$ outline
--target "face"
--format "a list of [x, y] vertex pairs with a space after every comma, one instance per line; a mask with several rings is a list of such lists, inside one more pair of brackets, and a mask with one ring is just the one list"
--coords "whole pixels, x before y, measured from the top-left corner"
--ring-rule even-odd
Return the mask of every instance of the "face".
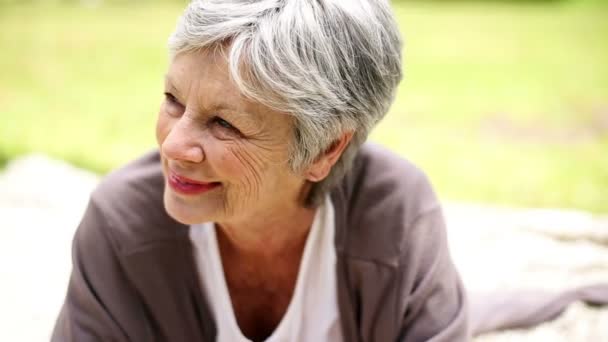
[[220, 53], [197, 51], [176, 56], [169, 67], [165, 83], [165, 99], [160, 108], [156, 131], [165, 179], [164, 205], [169, 214], [178, 221], [187, 224], [210, 222], [233, 224], [245, 223], [255, 220], [263, 220], [285, 212], [297, 204], [306, 183], [305, 177], [291, 172], [289, 166], [288, 146], [292, 138], [293, 124], [291, 117], [244, 98], [230, 79], [226, 60]]

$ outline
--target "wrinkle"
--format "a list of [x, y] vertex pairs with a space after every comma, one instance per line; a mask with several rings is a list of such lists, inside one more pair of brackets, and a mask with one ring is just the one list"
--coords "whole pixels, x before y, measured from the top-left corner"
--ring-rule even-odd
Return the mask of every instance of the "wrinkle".
[[245, 191], [248, 191], [249, 198], [254, 198], [259, 196], [260, 192], [261, 185], [263, 181], [261, 174], [258, 172], [258, 168], [262, 171], [264, 170], [263, 163], [258, 161], [258, 167], [256, 165], [255, 159], [251, 153], [247, 151], [247, 149], [242, 148], [237, 150], [231, 150], [231, 153], [244, 165], [246, 170], [249, 171], [245, 174], [246, 186]]

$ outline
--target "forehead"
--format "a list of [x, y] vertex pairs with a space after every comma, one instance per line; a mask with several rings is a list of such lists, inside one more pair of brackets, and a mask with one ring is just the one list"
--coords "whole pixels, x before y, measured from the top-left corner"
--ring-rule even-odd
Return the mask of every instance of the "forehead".
[[231, 78], [227, 59], [222, 52], [218, 50], [203, 50], [179, 54], [172, 60], [165, 78], [167, 87], [180, 99], [203, 110], [215, 109], [219, 108], [236, 111], [242, 114], [248, 114], [261, 119], [261, 114], [270, 114], [273, 110], [244, 96]]
[[187, 52], [176, 55], [170, 63], [167, 75], [167, 80], [177, 86], [184, 87], [191, 87], [197, 82], [204, 82], [206, 86], [213, 88], [222, 87], [232, 95], [239, 95], [238, 90], [230, 79], [227, 61], [219, 52], [214, 52], [205, 50], [197, 51]]

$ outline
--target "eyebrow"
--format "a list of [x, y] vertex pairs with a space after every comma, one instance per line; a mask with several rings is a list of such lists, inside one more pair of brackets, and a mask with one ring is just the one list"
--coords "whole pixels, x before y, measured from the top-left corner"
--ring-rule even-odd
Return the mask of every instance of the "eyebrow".
[[173, 94], [176, 95], [180, 95], [180, 93], [176, 86], [174, 86], [174, 81], [173, 83], [171, 77], [169, 74], [165, 74], [165, 84], [169, 86], [167, 87], [171, 89], [169, 90], [172, 90], [178, 94]]
[[[205, 110], [210, 111], [229, 111], [241, 115], [245, 115], [257, 120], [261, 119], [261, 116], [257, 113], [253, 113], [249, 111], [240, 110], [226, 103], [221, 102], [219, 103], [215, 103], [211, 106], [209, 108], [205, 108]], [[165, 82], [169, 89], [167, 90], [179, 99], [181, 98], [181, 93], [172, 80], [171, 76], [169, 74], [165, 74]]]

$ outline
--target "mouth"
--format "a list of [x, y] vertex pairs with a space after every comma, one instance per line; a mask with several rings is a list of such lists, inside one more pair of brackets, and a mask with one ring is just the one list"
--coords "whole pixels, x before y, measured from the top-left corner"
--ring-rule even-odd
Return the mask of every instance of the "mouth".
[[171, 171], [168, 174], [167, 180], [170, 187], [176, 192], [187, 195], [192, 195], [201, 194], [216, 188], [222, 184], [219, 182], [203, 182], [194, 180], [178, 175]]

